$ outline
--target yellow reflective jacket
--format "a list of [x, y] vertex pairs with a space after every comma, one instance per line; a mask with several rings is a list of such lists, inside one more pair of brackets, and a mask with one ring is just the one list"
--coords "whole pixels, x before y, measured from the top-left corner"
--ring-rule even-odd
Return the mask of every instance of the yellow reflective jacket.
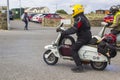
[[118, 12], [114, 15], [114, 17], [113, 24], [109, 27], [114, 28], [114, 30], [116, 30], [120, 31], [120, 11]]

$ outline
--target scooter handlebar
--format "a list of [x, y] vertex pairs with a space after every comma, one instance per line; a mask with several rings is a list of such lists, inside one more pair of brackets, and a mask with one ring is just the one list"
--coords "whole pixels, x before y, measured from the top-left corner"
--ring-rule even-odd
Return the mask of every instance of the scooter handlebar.
[[58, 28], [62, 27], [64, 23], [60, 23], [57, 27]]
[[105, 22], [101, 22], [101, 25], [105, 26], [109, 24]]
[[61, 22], [60, 27], [62, 27], [64, 23], [62, 23]]
[[63, 32], [64, 30], [59, 27], [59, 28], [56, 29], [56, 32]]
[[65, 23], [62, 23], [57, 27], [56, 32], [63, 32], [64, 31], [63, 24]]

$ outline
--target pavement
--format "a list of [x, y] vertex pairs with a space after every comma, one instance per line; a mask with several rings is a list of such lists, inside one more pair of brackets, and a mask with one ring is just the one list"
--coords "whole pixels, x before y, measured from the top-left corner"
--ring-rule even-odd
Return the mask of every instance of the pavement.
[[[11, 26], [11, 30], [0, 30], [0, 80], [120, 80], [120, 52], [118, 52], [117, 56], [111, 60], [111, 64], [107, 66], [105, 70], [103, 71], [97, 71], [92, 69], [90, 65], [84, 65], [85, 71], [86, 72], [80, 73], [73, 73], [70, 69], [75, 66], [74, 62], [72, 61], [60, 59], [56, 65], [52, 66], [47, 65], [43, 60], [43, 54], [45, 51], [44, 46], [49, 44], [56, 39], [57, 33], [55, 32], [55, 28], [49, 27], [44, 27], [37, 23], [34, 23], [30, 22], [29, 25], [29, 29], [28, 31], [24, 30], [24, 24], [22, 21], [16, 20], [14, 20], [9, 23], [11, 23], [10, 28]], [[95, 28], [95, 26], [92, 30], [93, 34], [97, 34], [99, 32], [99, 28]]]

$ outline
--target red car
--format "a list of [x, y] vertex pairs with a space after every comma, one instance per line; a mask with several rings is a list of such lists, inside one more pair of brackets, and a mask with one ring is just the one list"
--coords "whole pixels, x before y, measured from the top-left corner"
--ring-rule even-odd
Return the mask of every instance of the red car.
[[44, 18], [51, 19], [64, 19], [62, 17], [57, 14], [53, 14], [49, 13], [50, 14], [44, 14], [39, 17], [38, 22], [42, 23], [42, 19]]
[[112, 23], [114, 18], [112, 14], [109, 14], [104, 17], [104, 22], [111, 23]]
[[54, 19], [64, 19], [60, 16], [58, 15], [60, 14], [47, 14], [43, 17], [45, 18]]

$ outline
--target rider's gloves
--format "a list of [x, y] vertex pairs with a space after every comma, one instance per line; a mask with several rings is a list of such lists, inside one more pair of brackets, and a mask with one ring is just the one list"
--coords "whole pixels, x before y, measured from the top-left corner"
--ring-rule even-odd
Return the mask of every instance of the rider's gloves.
[[65, 30], [63, 30], [59, 28], [58, 29], [57, 27], [56, 32], [63, 32]]
[[113, 24], [111, 23], [109, 23], [105, 26], [108, 27]]
[[64, 35], [68, 35], [73, 34], [77, 32], [77, 29], [75, 27], [71, 27], [61, 33]]

